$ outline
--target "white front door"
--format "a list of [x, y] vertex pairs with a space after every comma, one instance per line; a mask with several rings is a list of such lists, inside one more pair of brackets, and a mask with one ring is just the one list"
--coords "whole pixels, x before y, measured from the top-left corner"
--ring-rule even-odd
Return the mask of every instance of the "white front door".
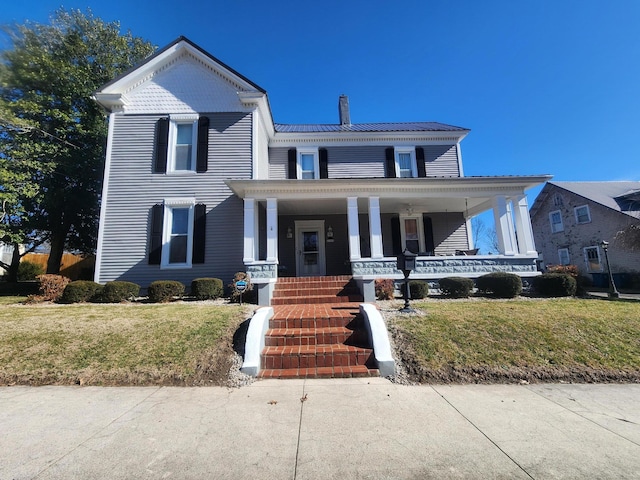
[[295, 221], [296, 239], [296, 256], [297, 276], [322, 276], [326, 273], [324, 231], [324, 221], [320, 220], [314, 221]]

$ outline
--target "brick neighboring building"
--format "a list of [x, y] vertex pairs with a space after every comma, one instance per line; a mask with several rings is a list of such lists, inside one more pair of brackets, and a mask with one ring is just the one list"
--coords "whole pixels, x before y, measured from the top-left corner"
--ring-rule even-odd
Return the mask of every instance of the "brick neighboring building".
[[617, 181], [613, 182], [547, 182], [537, 197], [530, 211], [536, 247], [542, 258], [544, 265], [575, 264], [583, 275], [595, 274], [594, 280], [599, 279], [597, 274], [606, 272], [606, 264], [603, 250], [600, 245], [603, 240], [610, 242], [608, 253], [613, 273], [640, 272], [640, 252], [631, 252], [622, 248], [614, 239], [616, 234], [631, 224], [640, 224], [640, 182]]

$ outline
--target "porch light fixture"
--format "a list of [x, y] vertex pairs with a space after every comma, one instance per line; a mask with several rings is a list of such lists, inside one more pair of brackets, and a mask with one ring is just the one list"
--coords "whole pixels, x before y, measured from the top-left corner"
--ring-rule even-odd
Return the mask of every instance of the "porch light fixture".
[[619, 293], [616, 288], [613, 277], [608, 256], [608, 247], [609, 243], [603, 240], [600, 245], [604, 251], [607, 266], [609, 281], [609, 292], [608, 294], [609, 298], [619, 298]]
[[288, 239], [289, 239], [293, 238], [293, 234], [292, 229], [290, 226], [287, 228], [286, 237]]
[[416, 266], [416, 259], [417, 255], [405, 248], [405, 249], [401, 254], [397, 256], [397, 268], [403, 272], [404, 278], [404, 289], [403, 293], [405, 302], [403, 308], [398, 311], [403, 313], [412, 313], [416, 312], [409, 306], [409, 293], [408, 278], [412, 270], [414, 270]]
[[331, 226], [329, 226], [327, 230], [327, 234], [326, 235], [328, 240], [333, 240], [334, 236], [333, 230]]

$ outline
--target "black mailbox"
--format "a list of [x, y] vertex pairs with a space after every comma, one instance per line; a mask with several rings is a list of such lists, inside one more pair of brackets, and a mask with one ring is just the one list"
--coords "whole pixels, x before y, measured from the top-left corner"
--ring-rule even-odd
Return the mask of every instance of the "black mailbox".
[[405, 272], [409, 272], [415, 270], [416, 264], [416, 259], [417, 255], [406, 249], [401, 254], [397, 256], [397, 266], [398, 270]]

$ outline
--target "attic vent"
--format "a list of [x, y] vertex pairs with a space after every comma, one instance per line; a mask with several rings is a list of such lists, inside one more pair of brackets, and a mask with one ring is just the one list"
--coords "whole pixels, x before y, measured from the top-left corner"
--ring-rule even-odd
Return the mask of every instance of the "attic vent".
[[349, 103], [347, 95], [340, 95], [339, 100], [339, 113], [340, 125], [344, 126], [351, 125], [349, 107]]

